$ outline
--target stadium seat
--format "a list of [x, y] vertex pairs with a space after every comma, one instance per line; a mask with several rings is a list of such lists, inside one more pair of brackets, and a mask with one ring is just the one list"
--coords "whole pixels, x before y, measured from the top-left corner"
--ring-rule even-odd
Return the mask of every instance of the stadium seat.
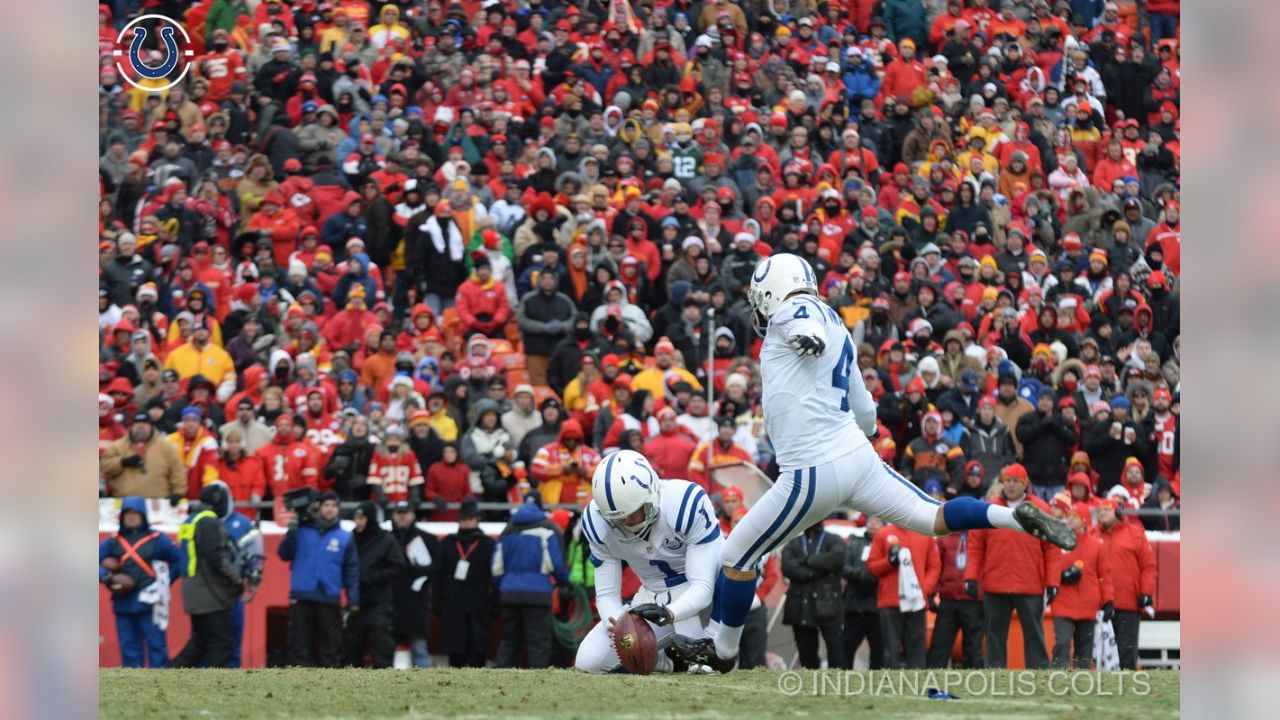
[[543, 401], [548, 398], [554, 398], [558, 401], [562, 401], [560, 397], [550, 386], [539, 385], [534, 387], [535, 404], [540, 406]]
[[512, 367], [507, 369], [506, 377], [509, 385], [513, 388], [518, 385], [523, 384], [527, 384], [531, 381], [528, 371], [522, 366], [520, 367]]

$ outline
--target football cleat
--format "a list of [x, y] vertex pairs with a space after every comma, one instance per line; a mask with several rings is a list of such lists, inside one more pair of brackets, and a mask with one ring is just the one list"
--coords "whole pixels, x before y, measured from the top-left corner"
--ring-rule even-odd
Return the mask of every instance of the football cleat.
[[675, 634], [672, 638], [672, 643], [667, 650], [669, 656], [684, 662], [689, 666], [703, 665], [708, 666], [716, 672], [727, 673], [733, 670], [736, 665], [736, 657], [730, 658], [720, 658], [716, 652], [714, 640], [710, 638], [694, 638]]
[[1022, 502], [1014, 511], [1015, 518], [1027, 533], [1041, 540], [1049, 542], [1067, 551], [1073, 550], [1077, 543], [1076, 535], [1066, 524], [1041, 510], [1030, 502]]

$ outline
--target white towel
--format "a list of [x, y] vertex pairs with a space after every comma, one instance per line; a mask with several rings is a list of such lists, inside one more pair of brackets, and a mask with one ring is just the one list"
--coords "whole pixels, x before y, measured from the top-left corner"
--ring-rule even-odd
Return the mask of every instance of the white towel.
[[139, 592], [139, 600], [144, 603], [153, 605], [153, 622], [161, 630], [167, 630], [169, 619], [170, 587], [170, 579], [168, 563], [161, 561], [153, 561], [152, 565], [155, 575], [153, 582], [145, 588]]
[[916, 612], [925, 608], [925, 599], [914, 568], [910, 549], [904, 547], [899, 550], [898, 583], [899, 607], [902, 612]]
[[1094, 634], [1094, 662], [1098, 671], [1118, 671], [1120, 667], [1117, 642], [1111, 621], [1103, 621], [1103, 612], [1097, 612]]

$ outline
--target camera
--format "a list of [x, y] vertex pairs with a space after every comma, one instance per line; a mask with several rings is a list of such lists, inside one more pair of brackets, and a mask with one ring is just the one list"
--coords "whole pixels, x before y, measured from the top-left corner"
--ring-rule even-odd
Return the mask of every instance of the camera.
[[284, 507], [288, 510], [296, 514], [299, 524], [309, 522], [311, 509], [318, 496], [317, 492], [311, 488], [299, 488], [285, 493], [282, 498]]

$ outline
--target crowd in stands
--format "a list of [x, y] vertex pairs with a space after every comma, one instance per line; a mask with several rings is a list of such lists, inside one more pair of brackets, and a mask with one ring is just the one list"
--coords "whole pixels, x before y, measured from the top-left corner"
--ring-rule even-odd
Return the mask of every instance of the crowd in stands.
[[798, 253], [817, 270], [822, 298], [839, 312], [857, 345], [857, 366], [879, 405], [877, 450], [923, 489], [939, 496], [994, 494], [1001, 469], [1019, 460], [1041, 500], [1116, 498], [1121, 506], [1176, 508], [1179, 501], [1179, 62], [1177, 1], [1107, 4], [1093, 0], [848, 0], [841, 2], [629, 2], [257, 1], [141, 2], [183, 20], [196, 51], [182, 83], [123, 76], [111, 51], [120, 27], [144, 8], [122, 0], [100, 5], [99, 494], [197, 499], [203, 486], [221, 478], [240, 502], [277, 499], [290, 489], [310, 486], [349, 501], [426, 503], [423, 515], [448, 520], [464, 498], [516, 502], [535, 489], [546, 504], [586, 502], [593, 465], [617, 447], [640, 449], [667, 476], [708, 484], [713, 467], [747, 461], [769, 471], [773, 457], [758, 403], [760, 380], [746, 292], [755, 263], [773, 253]]

